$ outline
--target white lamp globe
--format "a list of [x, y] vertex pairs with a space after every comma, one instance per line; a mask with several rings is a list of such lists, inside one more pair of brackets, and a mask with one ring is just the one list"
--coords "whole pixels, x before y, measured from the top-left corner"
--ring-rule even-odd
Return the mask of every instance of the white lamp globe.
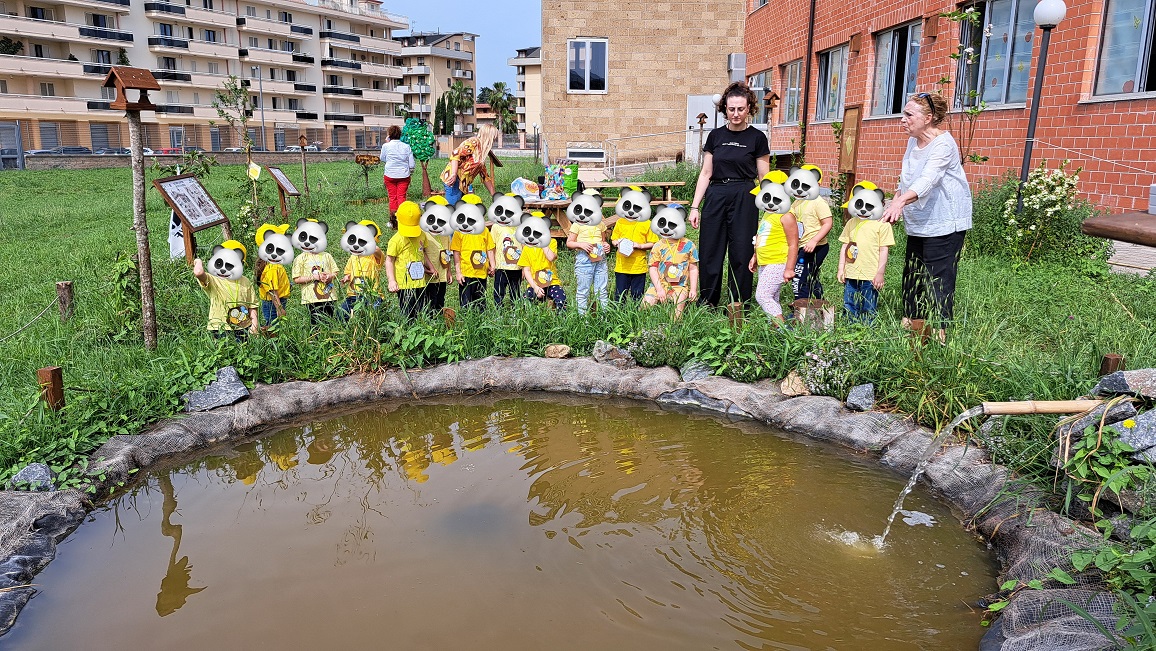
[[1066, 15], [1067, 7], [1063, 0], [1040, 0], [1034, 9], [1033, 18], [1036, 25], [1042, 28], [1052, 28], [1056, 26], [1063, 20]]
[[719, 102], [720, 102], [722, 98], [721, 94], [716, 93], [712, 96], [712, 100], [716, 106]]

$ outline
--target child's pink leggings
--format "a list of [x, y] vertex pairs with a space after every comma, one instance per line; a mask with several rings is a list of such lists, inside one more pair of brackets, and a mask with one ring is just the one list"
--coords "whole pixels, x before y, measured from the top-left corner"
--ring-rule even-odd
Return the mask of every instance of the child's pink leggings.
[[785, 263], [759, 266], [757, 286], [755, 296], [758, 303], [770, 317], [781, 317], [783, 313], [779, 300], [782, 287], [784, 283], [783, 276], [785, 269]]

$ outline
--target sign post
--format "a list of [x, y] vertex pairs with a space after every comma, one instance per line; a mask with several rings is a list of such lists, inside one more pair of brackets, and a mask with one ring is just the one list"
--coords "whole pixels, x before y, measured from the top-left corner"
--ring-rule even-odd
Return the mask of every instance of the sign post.
[[282, 218], [288, 218], [289, 212], [286, 197], [300, 197], [301, 193], [278, 166], [266, 166], [266, 168], [277, 184]]
[[195, 257], [196, 246], [194, 233], [213, 226], [228, 224], [228, 219], [197, 178], [192, 174], [183, 174], [175, 176], [154, 180], [153, 184], [181, 221], [187, 262], [191, 265]]

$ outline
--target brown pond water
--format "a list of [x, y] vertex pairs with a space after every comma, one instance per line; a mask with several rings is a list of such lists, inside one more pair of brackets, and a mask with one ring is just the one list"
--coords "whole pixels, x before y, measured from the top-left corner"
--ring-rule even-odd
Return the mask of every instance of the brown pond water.
[[132, 491], [106, 504], [60, 546], [57, 559], [34, 581], [41, 589], [0, 644], [6, 649], [302, 649], [357, 648], [429, 649], [974, 649], [983, 631], [968, 604], [995, 589], [993, 561], [948, 511], [919, 488], [908, 498], [909, 524], [899, 520], [885, 551], [838, 541], [846, 531], [877, 535], [905, 478], [831, 449], [790, 439], [754, 423], [665, 411], [644, 403], [533, 395], [509, 398], [491, 396], [368, 410], [286, 430], [174, 469], [150, 473]]

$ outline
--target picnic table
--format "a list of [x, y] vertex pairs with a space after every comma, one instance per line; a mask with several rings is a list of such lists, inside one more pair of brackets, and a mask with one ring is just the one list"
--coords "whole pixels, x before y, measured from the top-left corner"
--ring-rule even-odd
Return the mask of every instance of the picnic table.
[[621, 189], [633, 186], [648, 188], [660, 188], [663, 194], [662, 201], [653, 203], [667, 204], [673, 202], [672, 195], [673, 188], [686, 186], [684, 181], [677, 181], [642, 182], [633, 181], [635, 182], [594, 182], [585, 184], [585, 188], [598, 189]]
[[[552, 229], [551, 233], [553, 237], [565, 238], [571, 225], [565, 213], [571, 203], [570, 199], [552, 200], [529, 200], [525, 202], [525, 208], [529, 210], [537, 210], [542, 212], [560, 227]], [[686, 201], [676, 201], [672, 199], [672, 188], [684, 186], [686, 182], [678, 181], [663, 181], [661, 182], [597, 182], [584, 184], [586, 188], [596, 189], [627, 188], [632, 186], [648, 188], [661, 188], [663, 192], [663, 200], [656, 199], [651, 202], [652, 206], [666, 205], [672, 203], [686, 204]], [[603, 222], [608, 228], [612, 228], [617, 219], [617, 215], [612, 215]]]

